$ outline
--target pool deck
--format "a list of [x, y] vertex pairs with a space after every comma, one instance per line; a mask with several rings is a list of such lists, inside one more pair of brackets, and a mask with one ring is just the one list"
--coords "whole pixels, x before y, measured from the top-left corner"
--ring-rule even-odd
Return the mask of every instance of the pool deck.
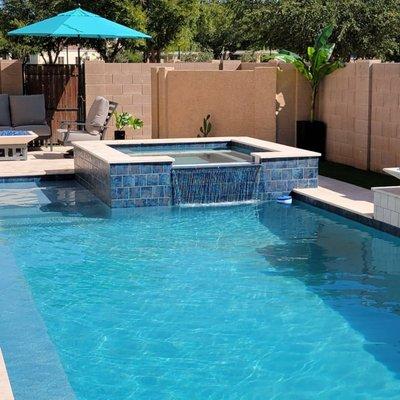
[[373, 191], [344, 182], [322, 176], [319, 176], [319, 184], [318, 188], [297, 189], [293, 190], [300, 198], [304, 196], [316, 202], [322, 202], [331, 206], [336, 207], [348, 212], [354, 213], [363, 217], [369, 218], [373, 218], [374, 209], [373, 200]]
[[54, 150], [52, 151], [48, 148], [43, 148], [39, 150], [28, 152], [28, 156], [26, 161], [0, 161], [0, 178], [20, 177], [25, 176], [40, 176], [59, 175], [74, 174], [74, 159], [66, 159], [63, 155], [72, 147], [54, 146]]

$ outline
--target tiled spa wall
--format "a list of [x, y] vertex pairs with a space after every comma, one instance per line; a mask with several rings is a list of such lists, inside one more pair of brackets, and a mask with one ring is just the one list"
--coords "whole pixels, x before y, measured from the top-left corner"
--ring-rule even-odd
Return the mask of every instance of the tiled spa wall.
[[306, 158], [281, 158], [264, 160], [261, 164], [260, 185], [258, 192], [260, 200], [273, 200], [280, 196], [289, 194], [293, 189], [308, 188], [313, 188], [318, 186], [318, 157], [308, 157]]
[[[318, 161], [317, 157], [305, 158], [271, 159], [265, 160], [260, 165], [244, 166], [211, 167], [182, 169], [173, 169], [172, 163], [126, 164], [108, 164], [91, 154], [77, 148], [75, 152], [75, 165], [77, 179], [109, 206], [115, 208], [121, 207], [166, 206], [182, 202], [232, 201], [253, 199], [272, 200], [283, 194], [288, 194], [295, 188], [318, 187]], [[178, 174], [185, 177], [188, 187], [180, 185], [179, 190], [186, 193], [185, 197], [175, 195], [178, 185], [175, 179]], [[207, 191], [202, 198], [201, 192], [205, 187]], [[204, 186], [204, 179], [209, 181]]]
[[105, 203], [113, 208], [124, 208], [150, 206], [165, 206], [171, 204], [171, 163], [131, 164], [109, 164], [90, 154], [77, 148], [74, 155], [75, 161], [75, 171], [78, 181], [84, 186], [90, 190]]

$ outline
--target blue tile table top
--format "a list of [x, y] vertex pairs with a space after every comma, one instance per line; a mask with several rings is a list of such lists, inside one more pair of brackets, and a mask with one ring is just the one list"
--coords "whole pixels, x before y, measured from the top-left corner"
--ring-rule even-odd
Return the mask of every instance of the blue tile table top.
[[13, 136], [29, 136], [32, 134], [28, 131], [20, 130], [2, 130], [4, 131], [0, 131], [0, 137], [3, 136], [3, 137], [6, 136], [8, 137]]

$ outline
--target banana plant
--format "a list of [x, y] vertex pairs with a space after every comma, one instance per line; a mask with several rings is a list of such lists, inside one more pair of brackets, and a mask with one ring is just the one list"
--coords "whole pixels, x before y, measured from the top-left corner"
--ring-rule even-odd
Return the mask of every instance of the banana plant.
[[314, 47], [307, 47], [307, 58], [303, 58], [297, 54], [286, 50], [282, 50], [274, 56], [274, 59], [292, 64], [306, 79], [310, 84], [312, 89], [311, 100], [310, 119], [313, 123], [315, 115], [315, 104], [316, 98], [320, 84], [324, 77], [330, 74], [336, 70], [343, 67], [344, 63], [342, 61], [338, 60], [331, 61], [332, 54], [336, 44], [327, 43], [333, 32], [333, 27], [330, 25], [325, 27], [316, 39]]

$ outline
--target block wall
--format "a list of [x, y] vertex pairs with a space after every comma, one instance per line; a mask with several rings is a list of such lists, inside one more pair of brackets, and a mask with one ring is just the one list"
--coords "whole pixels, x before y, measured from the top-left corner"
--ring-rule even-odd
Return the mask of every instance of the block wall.
[[22, 64], [20, 61], [14, 60], [0, 60], [0, 93], [5, 94], [18, 95], [23, 94], [23, 85]]
[[400, 64], [396, 63], [385, 63], [383, 64], [375, 64], [372, 68], [372, 78], [371, 99], [372, 103], [371, 112], [371, 169], [378, 171], [386, 167], [400, 167]]
[[[127, 139], [140, 138], [151, 138], [151, 69], [160, 66], [168, 67], [172, 66], [177, 70], [219, 70], [219, 64], [214, 62], [208, 63], [164, 63], [160, 64], [154, 63], [105, 63], [101, 61], [90, 61], [85, 63], [85, 80], [86, 102], [87, 113], [96, 96], [103, 96], [119, 104], [118, 111], [126, 111], [140, 118], [144, 121], [144, 128], [134, 131], [127, 129]], [[112, 120], [110, 126], [105, 137], [112, 140], [113, 137], [114, 125]]]
[[243, 71], [180, 71], [170, 68], [160, 68], [152, 72], [152, 138], [161, 138], [195, 137], [199, 134], [203, 119], [206, 115], [211, 114], [212, 131], [211, 136], [249, 136], [265, 140], [275, 141], [276, 135], [275, 93], [276, 89], [276, 67], [260, 67], [253, 70]]

